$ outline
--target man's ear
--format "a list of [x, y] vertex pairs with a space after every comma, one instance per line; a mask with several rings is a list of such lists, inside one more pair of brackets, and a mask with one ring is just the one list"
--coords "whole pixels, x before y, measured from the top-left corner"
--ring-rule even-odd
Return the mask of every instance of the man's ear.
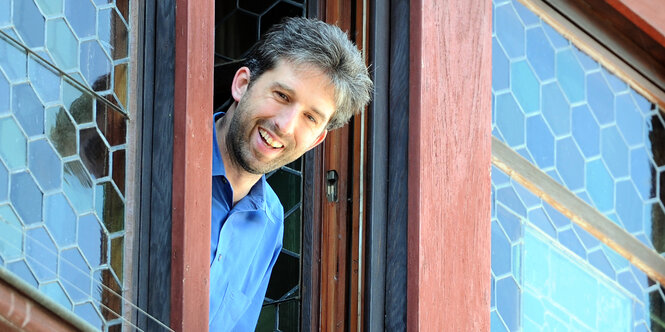
[[328, 130], [326, 129], [323, 130], [323, 131], [310, 147], [308, 150], [309, 150], [315, 147], [320, 144], [324, 140], [327, 135]]
[[242, 67], [237, 70], [232, 83], [231, 88], [232, 95], [235, 101], [239, 102], [242, 97], [248, 89], [250, 81], [250, 71], [248, 67]]

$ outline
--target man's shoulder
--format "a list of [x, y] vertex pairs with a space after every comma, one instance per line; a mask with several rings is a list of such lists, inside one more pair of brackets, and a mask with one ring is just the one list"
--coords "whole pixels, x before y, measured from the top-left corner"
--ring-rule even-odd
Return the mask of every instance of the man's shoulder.
[[284, 210], [279, 198], [275, 192], [270, 184], [266, 180], [266, 184], [264, 187], [265, 200], [266, 208], [266, 212], [275, 222], [279, 223], [283, 223], [284, 215]]

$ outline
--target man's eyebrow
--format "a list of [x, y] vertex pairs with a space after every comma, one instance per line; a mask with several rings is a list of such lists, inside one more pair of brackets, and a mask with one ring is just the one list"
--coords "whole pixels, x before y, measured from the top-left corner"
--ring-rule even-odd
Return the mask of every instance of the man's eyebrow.
[[288, 86], [280, 82], [274, 82], [273, 84], [273, 88], [276, 88], [284, 91], [291, 95], [296, 95], [295, 90], [294, 90]]
[[[296, 94], [295, 90], [280, 82], [274, 82], [272, 85], [273, 87], [286, 92], [291, 96], [295, 96]], [[321, 111], [314, 107], [313, 106], [310, 110], [318, 115], [318, 116], [321, 120], [325, 120], [327, 118], [326, 117]]]

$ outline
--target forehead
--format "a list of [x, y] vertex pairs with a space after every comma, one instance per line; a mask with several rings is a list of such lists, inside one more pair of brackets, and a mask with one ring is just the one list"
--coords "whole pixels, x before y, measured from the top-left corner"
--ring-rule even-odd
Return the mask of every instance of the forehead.
[[330, 108], [330, 112], [326, 112], [329, 119], [336, 108], [335, 104], [335, 88], [329, 76], [322, 70], [316, 66], [308, 63], [301, 64], [280, 60], [276, 64], [273, 68], [263, 73], [259, 79], [264, 79], [264, 84], [268, 84], [268, 87], [278, 87], [289, 90], [298, 101], [313, 104], [308, 106], [313, 107]]

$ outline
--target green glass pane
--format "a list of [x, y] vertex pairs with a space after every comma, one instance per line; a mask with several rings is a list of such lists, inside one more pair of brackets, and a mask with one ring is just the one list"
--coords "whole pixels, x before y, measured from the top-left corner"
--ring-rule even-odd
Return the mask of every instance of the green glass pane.
[[284, 227], [283, 248], [296, 253], [300, 254], [301, 246], [301, 209], [298, 207], [295, 211], [285, 218]]
[[73, 121], [69, 116], [66, 110], [61, 107], [53, 107], [46, 110], [45, 121], [45, 132], [51, 142], [61, 157], [67, 157], [76, 154], [77, 147], [76, 140], [76, 128]]
[[280, 253], [273, 269], [271, 277], [266, 294], [266, 297], [273, 300], [288, 298], [293, 295], [291, 291], [299, 284], [300, 261], [299, 258], [285, 252]]
[[301, 177], [297, 175], [290, 173], [280, 169], [268, 178], [268, 182], [274, 190], [283, 206], [285, 212], [291, 210], [295, 205], [300, 203], [301, 199]]
[[[93, 296], [92, 296], [103, 316], [107, 320], [111, 320], [117, 318], [116, 313], [122, 313], [122, 289], [119, 282], [110, 269], [103, 269], [94, 272], [93, 277], [96, 286], [93, 292]], [[103, 288], [101, 285], [107, 286]]]
[[256, 328], [256, 332], [271, 332], [275, 330], [276, 324], [276, 305], [266, 305], [268, 306], [263, 306], [262, 310], [261, 310]]
[[116, 274], [122, 283], [123, 278], [123, 264], [124, 242], [124, 237], [121, 236], [117, 238], [111, 239], [111, 266], [113, 270]]
[[120, 195], [111, 182], [105, 182], [96, 186], [95, 205], [97, 215], [110, 233], [118, 232], [124, 230], [124, 203]]
[[279, 304], [279, 327], [280, 331], [287, 332], [296, 332], [299, 330], [300, 302], [293, 300], [295, 301], [290, 301]]
[[71, 29], [63, 18], [59, 18], [46, 21], [47, 37], [46, 45], [49, 52], [52, 56], [56, 65], [62, 70], [67, 72], [76, 69], [78, 64], [78, 42]]

